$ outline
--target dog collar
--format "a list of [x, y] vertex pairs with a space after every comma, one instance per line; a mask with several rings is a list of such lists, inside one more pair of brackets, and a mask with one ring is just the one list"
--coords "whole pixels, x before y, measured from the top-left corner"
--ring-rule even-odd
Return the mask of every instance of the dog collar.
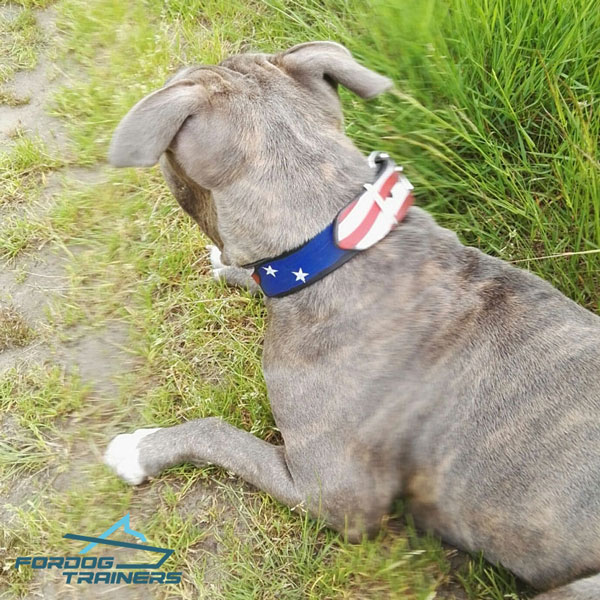
[[273, 258], [256, 262], [245, 266], [253, 269], [252, 276], [268, 297], [281, 297], [300, 290], [320, 280], [359, 253], [380, 241], [402, 221], [413, 202], [412, 186], [402, 174], [402, 167], [397, 167], [387, 154], [374, 151], [369, 157], [369, 165], [377, 171], [374, 183], [364, 185], [364, 190], [352, 202], [339, 212], [333, 222], [315, 236], [299, 247]]

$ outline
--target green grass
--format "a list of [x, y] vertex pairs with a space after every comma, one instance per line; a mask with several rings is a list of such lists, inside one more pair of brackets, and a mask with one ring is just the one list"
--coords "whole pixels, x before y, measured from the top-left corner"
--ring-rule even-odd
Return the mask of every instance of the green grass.
[[17, 130], [13, 136], [13, 142], [7, 149], [0, 153], [0, 207], [5, 204], [28, 201], [29, 202], [36, 197], [46, 175], [64, 165], [64, 161], [61, 157], [51, 154], [41, 138], [28, 136], [22, 130]]
[[30, 102], [30, 97], [22, 97], [17, 95], [10, 91], [0, 89], [0, 105], [4, 104], [8, 106], [15, 107], [26, 105]]
[[48, 232], [40, 222], [27, 217], [18, 217], [11, 215], [2, 221], [2, 237], [0, 237], [0, 259], [13, 259], [27, 249], [31, 249], [34, 244], [47, 236]]
[[63, 433], [61, 426], [68, 415], [83, 408], [87, 393], [87, 388], [75, 374], [67, 375], [59, 366], [41, 366], [28, 370], [10, 370], [3, 374], [0, 380], [0, 425], [5, 433], [0, 444], [0, 491], [21, 476], [34, 474], [46, 469], [51, 464], [64, 459], [64, 454], [56, 450], [62, 446], [57, 440]]
[[[269, 441], [278, 441], [259, 364], [265, 316], [260, 300], [212, 282], [204, 239], [172, 199], [157, 169], [109, 172], [108, 181], [95, 186], [66, 182], [47, 215], [4, 220], [0, 254], [11, 259], [43, 242], [60, 245], [70, 255], [69, 286], [53, 313], [54, 336], [61, 338], [74, 325], [96, 325], [119, 319], [131, 327], [137, 366], [121, 381], [118, 396], [85, 403], [81, 384], [58, 371], [28, 380], [13, 374], [0, 387], [0, 403], [27, 435], [7, 459], [18, 474], [45, 469], [45, 444], [63, 429], [66, 415], [74, 419], [62, 468], [78, 465], [78, 444], [92, 449], [84, 462], [85, 484], [66, 491], [48, 490], [43, 508], [38, 500], [19, 510], [1, 546], [24, 553], [36, 539], [46, 552], [65, 551], [64, 527], [97, 534], [129, 510], [148, 539], [176, 550], [167, 568], [182, 568], [186, 577], [175, 593], [181, 598], [434, 598], [450, 598], [456, 585], [472, 600], [529, 597], [510, 575], [475, 556], [457, 570], [450, 568], [449, 553], [434, 539], [416, 534], [401, 512], [379, 539], [352, 546], [317, 522], [299, 516], [217, 468], [178, 467], [133, 491], [96, 464], [110, 435], [142, 425], [171, 425], [186, 419], [216, 415]], [[311, 0], [307, 2], [275, 0], [96, 0], [61, 0], [56, 4], [62, 36], [60, 51], [75, 73], [53, 99], [52, 112], [67, 125], [75, 149], [73, 163], [93, 167], [103, 162], [114, 125], [138, 99], [158, 87], [180, 64], [217, 62], [229, 54], [249, 49], [272, 51], [311, 39], [333, 39], [345, 43], [363, 63], [392, 77], [397, 90], [367, 104], [342, 90], [348, 134], [366, 152], [375, 148], [388, 151], [405, 166], [419, 202], [469, 244], [509, 261], [559, 254], [564, 256], [523, 263], [582, 305], [600, 312], [600, 164], [598, 155], [600, 67], [600, 14], [592, 0], [532, 2], [443, 0]], [[0, 158], [1, 202], [10, 207], [36, 195], [47, 171], [63, 164], [37, 141], [23, 136]], [[28, 574], [11, 574], [11, 593], [19, 596], [36, 587]]]
[[87, 394], [87, 389], [78, 376], [65, 374], [64, 370], [56, 366], [48, 366], [22, 372], [17, 370], [8, 372], [3, 378], [0, 384], [0, 410], [4, 414], [10, 414], [16, 417], [21, 426], [25, 427], [36, 435], [54, 427], [55, 421], [82, 407]]
[[[458, 575], [458, 579], [464, 587], [467, 594], [470, 599], [484, 598], [491, 598], [495, 600], [519, 600], [519, 595], [517, 592], [517, 585], [515, 577], [508, 571], [500, 567], [495, 568], [490, 566], [480, 555], [466, 564]], [[534, 594], [534, 590], [530, 590], [530, 594]]]
[[10, 79], [16, 71], [34, 68], [37, 63], [38, 52], [43, 40], [42, 33], [36, 21], [34, 13], [29, 7], [25, 7], [14, 16], [0, 16], [0, 84], [4, 83]]
[[33, 330], [27, 323], [23, 316], [11, 306], [0, 306], [0, 352], [10, 348], [26, 346], [35, 338], [35, 334]]
[[54, 4], [55, 4], [55, 0], [11, 0], [11, 3], [21, 6], [25, 8], [36, 9], [46, 9]]
[[[234, 598], [279, 598], [283, 597], [330, 598], [370, 598], [401, 597], [428, 598], [434, 588], [446, 581], [449, 565], [439, 541], [429, 537], [420, 537], [411, 530], [405, 537], [384, 528], [376, 539], [364, 541], [360, 544], [350, 544], [343, 541], [321, 523], [307, 517], [291, 517], [291, 513], [266, 497], [236, 490], [228, 486], [226, 490], [231, 502], [236, 504], [236, 519], [224, 521], [216, 537], [223, 550], [218, 563], [212, 569], [203, 568], [198, 575], [199, 583], [219, 582], [219, 593], [215, 597]], [[196, 575], [197, 567], [192, 572]]]

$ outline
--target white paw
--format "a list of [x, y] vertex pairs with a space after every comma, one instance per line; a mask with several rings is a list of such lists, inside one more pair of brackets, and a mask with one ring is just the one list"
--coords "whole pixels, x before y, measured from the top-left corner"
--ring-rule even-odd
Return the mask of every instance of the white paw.
[[139, 429], [131, 434], [121, 434], [116, 436], [110, 443], [104, 455], [104, 462], [110, 467], [123, 479], [128, 483], [134, 485], [138, 485], [147, 479], [148, 475], [141, 466], [139, 459], [139, 451], [138, 447], [141, 440], [147, 436], [159, 430], [161, 428], [154, 428], [152, 429]]
[[221, 252], [217, 246], [211, 245], [206, 246], [210, 253], [210, 260], [212, 269], [212, 273], [213, 277], [216, 281], [220, 281], [223, 277], [223, 273], [228, 267], [221, 262]]

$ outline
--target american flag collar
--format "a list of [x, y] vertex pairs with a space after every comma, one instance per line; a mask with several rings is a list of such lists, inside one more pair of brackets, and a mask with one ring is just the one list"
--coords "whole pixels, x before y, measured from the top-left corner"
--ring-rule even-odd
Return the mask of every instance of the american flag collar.
[[318, 281], [359, 253], [380, 241], [402, 221], [413, 202], [412, 191], [413, 187], [389, 156], [381, 152], [372, 152], [368, 159], [370, 166], [377, 171], [373, 184], [364, 184], [364, 190], [352, 202], [339, 212], [333, 222], [315, 236], [299, 247], [273, 258], [256, 262], [245, 266], [253, 269], [252, 276], [268, 297], [281, 297], [300, 290]]

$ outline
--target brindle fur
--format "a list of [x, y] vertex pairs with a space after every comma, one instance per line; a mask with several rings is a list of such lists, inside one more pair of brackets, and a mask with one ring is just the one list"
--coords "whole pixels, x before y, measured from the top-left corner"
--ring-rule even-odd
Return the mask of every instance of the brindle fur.
[[[564, 586], [537, 597], [541, 600], [600, 599], [599, 575], [600, 562], [600, 319], [534, 275], [461, 244], [454, 233], [438, 226], [426, 212], [414, 206], [400, 226], [383, 240], [314, 285], [281, 299], [266, 299], [269, 316], [263, 363], [271, 406], [285, 445], [272, 446], [215, 418], [192, 421], [151, 434], [140, 443], [141, 463], [149, 476], [181, 461], [221, 464], [290, 506], [302, 505], [354, 539], [377, 530], [395, 498], [404, 494], [417, 523], [463, 549], [481, 551], [542, 591]], [[149, 166], [159, 161], [176, 198], [222, 251], [222, 261], [234, 268], [292, 249], [321, 231], [373, 176], [364, 157], [343, 133], [338, 82], [367, 99], [389, 88], [390, 81], [360, 66], [341, 45], [314, 41], [275, 55], [246, 54], [230, 57], [217, 66], [188, 68], [135, 106], [118, 126], [109, 155], [115, 166]]]

